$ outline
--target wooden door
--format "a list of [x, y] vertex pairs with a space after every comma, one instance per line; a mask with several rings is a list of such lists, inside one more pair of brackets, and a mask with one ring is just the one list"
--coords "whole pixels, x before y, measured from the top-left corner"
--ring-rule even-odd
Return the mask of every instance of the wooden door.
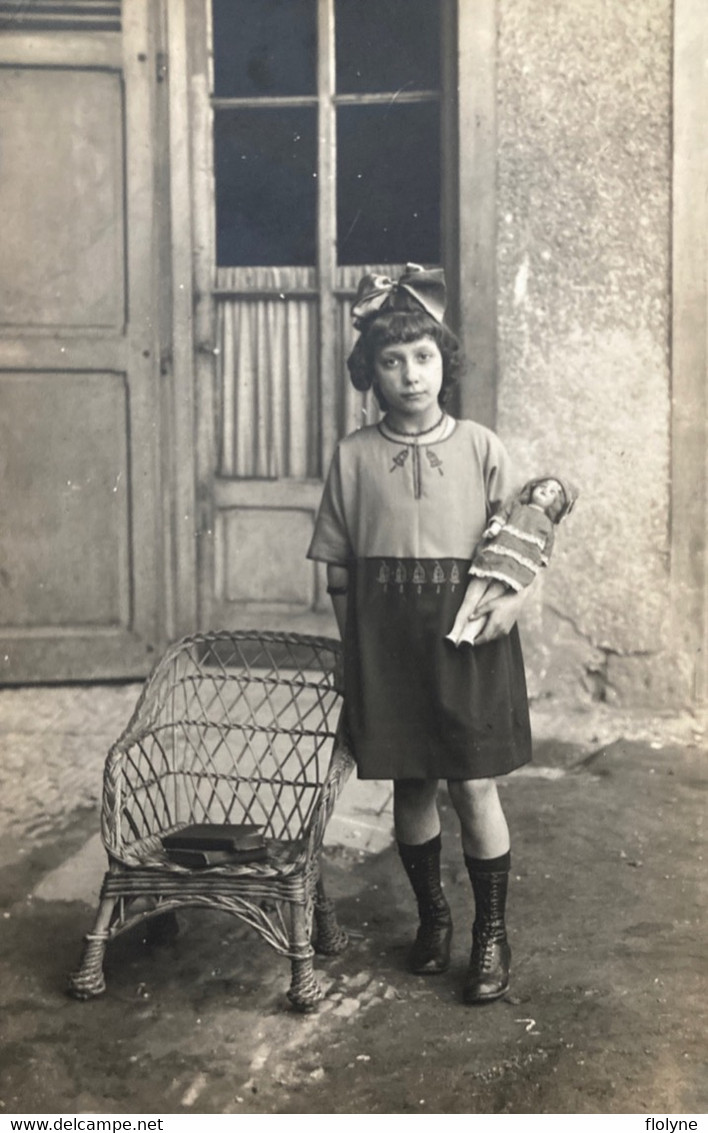
[[154, 282], [154, 215], [152, 103], [156, 79], [155, 59], [148, 19], [155, 6], [139, 0], [66, 4], [38, 0], [32, 4], [0, 4], [0, 215], [3, 219], [3, 245], [0, 260], [0, 680], [8, 683], [136, 676], [150, 668], [161, 634], [158, 530], [159, 424], [156, 383], [157, 325]]

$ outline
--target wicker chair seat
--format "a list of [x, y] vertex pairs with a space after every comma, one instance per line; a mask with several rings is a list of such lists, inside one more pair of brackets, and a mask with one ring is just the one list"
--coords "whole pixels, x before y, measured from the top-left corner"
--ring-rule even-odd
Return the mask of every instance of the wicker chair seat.
[[[130, 847], [125, 849], [121, 859], [116, 859], [116, 864], [133, 869], [156, 870], [182, 875], [213, 877], [219, 873], [232, 878], [268, 878], [285, 877], [303, 869], [307, 865], [308, 850], [307, 841], [303, 839], [292, 841], [272, 839], [266, 843], [267, 858], [263, 860], [214, 865], [197, 869], [181, 865], [171, 860], [162, 846], [161, 835], [153, 835], [134, 842]], [[164, 833], [173, 833], [181, 828], [177, 827]]]
[[[147, 682], [127, 728], [108, 753], [104, 773], [101, 828], [108, 859], [95, 926], [86, 938], [81, 964], [70, 980], [70, 993], [85, 1000], [105, 991], [103, 961], [107, 942], [139, 921], [191, 905], [221, 909], [249, 923], [276, 951], [291, 958], [292, 976], [288, 997], [298, 1010], [311, 1011], [321, 995], [313, 970], [313, 953], [334, 954], [347, 944], [321, 883], [320, 856], [325, 829], [338, 795], [354, 764], [340, 725], [341, 704], [335, 676], [340, 654], [339, 642], [305, 635], [245, 631], [203, 634], [184, 639], [167, 652]], [[169, 860], [161, 838], [193, 823], [229, 824], [246, 822], [260, 826], [267, 846], [267, 859], [194, 868]]]

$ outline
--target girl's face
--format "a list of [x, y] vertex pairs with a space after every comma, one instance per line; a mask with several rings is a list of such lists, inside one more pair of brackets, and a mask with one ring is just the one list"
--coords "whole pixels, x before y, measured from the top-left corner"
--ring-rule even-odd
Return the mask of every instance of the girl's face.
[[436, 342], [432, 337], [426, 335], [411, 342], [391, 343], [380, 348], [376, 353], [374, 360], [375, 379], [379, 389], [388, 406], [388, 414], [411, 425], [426, 426], [440, 413], [438, 398], [443, 383], [443, 359]]

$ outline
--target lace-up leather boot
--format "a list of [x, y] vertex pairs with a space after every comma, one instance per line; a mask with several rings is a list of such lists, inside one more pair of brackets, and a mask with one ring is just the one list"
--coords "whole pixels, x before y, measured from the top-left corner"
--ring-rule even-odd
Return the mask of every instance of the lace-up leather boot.
[[499, 998], [508, 990], [511, 953], [507, 938], [504, 918], [509, 872], [509, 867], [499, 870], [478, 869], [481, 861], [465, 857], [473, 889], [475, 901], [475, 921], [473, 927], [473, 940], [470, 961], [463, 992], [464, 1002], [468, 1004], [483, 1004]]
[[425, 975], [442, 973], [448, 969], [450, 958], [450, 946], [452, 934], [452, 920], [449, 906], [443, 894], [440, 875], [440, 862], [441, 840], [439, 835], [422, 845], [398, 844], [399, 853], [417, 900], [420, 922], [416, 937], [407, 959], [408, 969], [415, 974]]

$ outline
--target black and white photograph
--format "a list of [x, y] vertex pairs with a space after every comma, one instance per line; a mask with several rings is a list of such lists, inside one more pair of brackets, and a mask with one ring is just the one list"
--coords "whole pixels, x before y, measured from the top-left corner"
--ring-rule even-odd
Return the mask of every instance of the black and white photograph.
[[706, 845], [708, 718], [708, 7], [699, 0], [0, 0], [0, 1127], [4, 1130], [178, 1130], [291, 1115], [472, 1115], [480, 1131], [598, 1121], [635, 1133], [705, 1131], [708, 1108], [708, 983]]

